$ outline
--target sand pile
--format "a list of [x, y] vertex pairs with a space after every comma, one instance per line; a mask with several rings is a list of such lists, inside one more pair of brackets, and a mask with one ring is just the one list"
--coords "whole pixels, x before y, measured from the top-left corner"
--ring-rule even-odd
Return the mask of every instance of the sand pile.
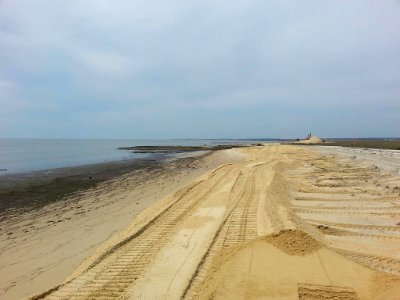
[[282, 230], [277, 234], [268, 236], [263, 239], [268, 242], [277, 248], [289, 255], [299, 255], [303, 256], [312, 253], [316, 251], [323, 246], [313, 238], [307, 234], [302, 231], [294, 230]]
[[315, 136], [312, 136], [309, 141], [311, 143], [321, 143], [322, 141], [319, 137]]
[[207, 273], [202, 283], [196, 291], [196, 299], [287, 299], [311, 300], [324, 299], [348, 300], [365, 299], [397, 299], [399, 281], [397, 277], [372, 270], [358, 264], [326, 248], [304, 232], [296, 230], [284, 230], [277, 234], [257, 239], [247, 244], [238, 246], [236, 251], [221, 253]]
[[312, 136], [310, 139], [302, 140], [296, 143], [303, 144], [315, 144], [322, 143], [322, 141], [319, 137], [315, 136]]

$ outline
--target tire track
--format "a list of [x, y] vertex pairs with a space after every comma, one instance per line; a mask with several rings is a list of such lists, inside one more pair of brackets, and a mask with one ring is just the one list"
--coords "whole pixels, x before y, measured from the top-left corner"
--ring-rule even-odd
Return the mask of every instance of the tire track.
[[295, 200], [304, 201], [311, 201], [309, 202], [316, 201], [337, 202], [358, 202], [356, 201], [363, 202], [389, 202], [398, 201], [400, 200], [398, 196], [392, 196], [376, 197], [374, 198], [370, 197], [364, 198], [358, 197], [354, 197], [351, 199], [338, 199], [318, 197], [312, 197], [314, 198], [307, 197], [295, 196], [294, 198]]
[[375, 225], [355, 224], [339, 223], [335, 223], [326, 221], [318, 220], [305, 219], [303, 220], [309, 223], [322, 224], [328, 226], [343, 228], [358, 229], [376, 230], [380, 230], [391, 231], [400, 232], [400, 227], [396, 227]]
[[396, 211], [400, 211], [400, 207], [393, 206], [391, 207], [376, 207], [372, 206], [360, 207], [351, 207], [353, 206], [345, 207], [321, 206], [292, 206], [292, 209], [299, 210], [307, 209], [314, 210], [329, 211], [329, 212], [333, 211], [335, 212], [345, 210], [345, 211], [349, 211], [351, 214], [351, 210], [360, 211], [361, 214], [363, 210], [369, 213], [375, 213], [376, 210], [378, 214], [382, 212], [381, 211], [387, 210], [389, 212], [384, 212], [390, 214], [391, 212], [390, 211], [394, 211], [394, 213], [399, 213]]
[[236, 244], [244, 242], [248, 240], [253, 239], [257, 236], [256, 228], [258, 203], [254, 196], [255, 186], [255, 179], [256, 167], [253, 167], [249, 173], [243, 193], [233, 211], [229, 221], [227, 230], [225, 238], [224, 237], [223, 247], [229, 247]]
[[358, 300], [357, 294], [355, 292], [352, 288], [333, 286], [320, 285], [302, 284], [298, 284], [298, 300], [313, 300], [324, 299], [347, 300]]
[[330, 210], [328, 209], [326, 210], [322, 208], [318, 208], [312, 209], [308, 208], [299, 208], [295, 207], [297, 208], [291, 208], [294, 209], [296, 213], [301, 213], [322, 214], [326, 214], [328, 210], [329, 212], [329, 213], [337, 215], [358, 215], [379, 216], [383, 216], [396, 217], [400, 216], [400, 212], [383, 212], [365, 211], [360, 212], [358, 211], [345, 211], [343, 208], [340, 212], [336, 211], [330, 212]]
[[257, 236], [256, 226], [257, 218], [258, 198], [255, 194], [257, 177], [261, 166], [265, 166], [263, 163], [252, 167], [244, 179], [245, 175], [238, 179], [232, 190], [232, 198], [236, 200], [232, 202], [231, 208], [226, 216], [224, 221], [221, 225], [207, 251], [198, 266], [195, 272], [183, 294], [181, 299], [192, 299], [196, 297], [196, 290], [203, 281], [207, 273], [214, 261], [222, 251], [227, 251], [228, 248], [256, 238]]
[[[232, 172], [232, 168], [223, 171], [219, 168], [210, 174], [209, 178], [205, 181], [201, 182], [185, 193], [169, 207], [165, 210], [154, 220], [138, 234], [133, 236], [122, 244], [117, 246], [112, 253], [107, 253], [101, 260], [82, 275], [68, 283], [52, 293], [46, 298], [51, 299], [82, 299], [115, 298], [119, 296], [136, 280], [151, 261], [154, 256], [158, 253], [168, 240], [169, 237], [174, 233], [176, 226], [189, 216], [191, 211], [202, 202], [202, 198], [210, 194], [222, 181], [226, 180], [228, 174]], [[216, 180], [213, 184], [209, 186], [209, 180]]]
[[335, 226], [328, 226], [319, 224], [311, 223], [309, 223], [315, 226], [315, 228], [322, 232], [325, 236], [346, 236], [361, 239], [370, 239], [374, 240], [381, 239], [396, 241], [400, 241], [400, 235], [396, 236], [385, 234], [368, 233], [368, 232], [361, 233], [350, 229], [339, 229]]
[[343, 255], [362, 265], [366, 266], [370, 268], [395, 275], [400, 276], [400, 261], [393, 259], [380, 256], [376, 255], [371, 255], [363, 254], [359, 253], [332, 247], [334, 251]]
[[[398, 204], [399, 196], [393, 194], [388, 187], [388, 180], [397, 179], [387, 172], [381, 172], [378, 168], [364, 167], [354, 167], [352, 162], [343, 164], [335, 159], [319, 159], [312, 162], [313, 169], [307, 173], [302, 170], [298, 172], [292, 172], [288, 177], [296, 187], [296, 180], [306, 179], [305, 186], [298, 186], [294, 190], [291, 210], [305, 222], [313, 226], [323, 237], [321, 241], [331, 249], [367, 267], [400, 276], [400, 260], [395, 258], [381, 257], [379, 253], [369, 254], [360, 253], [365, 242], [371, 243], [376, 248], [383, 247], [389, 242], [396, 245], [400, 238], [400, 227], [395, 227], [396, 219], [400, 217], [400, 212]], [[347, 237], [353, 241], [356, 250], [352, 251], [345, 249]], [[328, 241], [336, 236], [340, 239], [333, 248]], [[361, 224], [349, 224], [356, 215]], [[393, 218], [393, 226], [388, 226], [388, 222]], [[335, 215], [339, 221], [335, 223]], [[303, 201], [303, 203], [296, 202], [296, 200]], [[314, 220], [313, 215], [319, 217]], [[363, 224], [370, 221], [372, 224]], [[315, 205], [320, 201], [320, 206]], [[326, 215], [327, 221], [323, 220]]]

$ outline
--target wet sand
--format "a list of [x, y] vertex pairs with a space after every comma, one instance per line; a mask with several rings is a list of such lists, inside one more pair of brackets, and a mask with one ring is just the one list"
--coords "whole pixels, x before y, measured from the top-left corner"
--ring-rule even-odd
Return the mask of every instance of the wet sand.
[[[397, 299], [400, 294], [400, 224], [400, 160], [397, 152], [372, 153], [365, 150], [355, 154], [344, 148], [282, 145], [267, 145], [218, 152], [220, 157], [211, 156], [193, 166], [196, 172], [182, 174], [179, 184], [167, 183], [178, 179], [170, 169], [160, 177], [150, 173], [138, 191], [145, 193], [146, 209], [135, 211], [132, 204], [141, 194], [135, 194], [134, 184], [139, 178], [127, 177], [125, 186], [108, 184], [106, 189], [85, 196], [88, 202], [80, 208], [69, 208], [69, 213], [92, 207], [93, 216], [82, 216], [81, 223], [73, 222], [67, 231], [64, 226], [53, 232], [55, 238], [65, 241], [66, 232], [73, 233], [74, 228], [79, 228], [81, 236], [72, 240], [72, 244], [91, 242], [92, 248], [86, 249], [73, 266], [60, 263], [50, 270], [48, 274], [60, 272], [63, 276], [46, 283], [48, 287], [39, 292], [40, 282], [29, 289], [36, 292], [35, 299], [88, 299], [93, 298], [154, 299]], [[22, 241], [16, 241], [11, 256], [19, 250], [7, 268], [16, 272], [31, 262]], [[6, 291], [4, 298], [15, 296], [41, 276], [40, 271], [28, 277], [18, 276], [15, 286]], [[36, 266], [43, 265], [44, 252], [36, 251]], [[104, 230], [115, 225], [109, 240], [104, 235]], [[159, 192], [163, 184], [168, 186], [168, 192]], [[103, 235], [93, 244], [93, 239], [100, 231]], [[70, 253], [71, 247], [66, 246], [63, 250]], [[95, 205], [112, 202], [109, 206]], [[38, 248], [30, 241], [33, 251]], [[111, 214], [113, 207], [120, 209]], [[87, 223], [89, 232], [84, 230]]]
[[155, 157], [147, 159], [136, 159], [79, 166], [54, 169], [18, 174], [2, 175], [0, 178], [0, 218], [9, 217], [14, 214], [18, 215], [22, 212], [41, 208], [49, 204], [54, 203], [65, 198], [77, 191], [94, 187], [103, 182], [133, 171], [145, 168], [160, 168], [164, 159]]

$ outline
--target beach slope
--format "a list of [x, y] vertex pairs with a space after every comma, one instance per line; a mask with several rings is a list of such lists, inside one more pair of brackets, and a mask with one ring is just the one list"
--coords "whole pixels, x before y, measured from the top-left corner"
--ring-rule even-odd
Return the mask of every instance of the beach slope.
[[145, 210], [125, 229], [103, 244], [68, 277], [64, 283], [37, 295], [33, 298], [64, 299], [112, 298], [133, 299], [307, 299], [398, 299], [400, 291], [400, 232], [398, 222], [400, 212], [398, 184], [399, 180], [398, 170], [383, 169], [364, 161], [335, 154], [322, 152], [315, 148], [286, 145], [268, 145], [235, 150], [246, 156], [245, 160], [221, 165], [207, 172]]

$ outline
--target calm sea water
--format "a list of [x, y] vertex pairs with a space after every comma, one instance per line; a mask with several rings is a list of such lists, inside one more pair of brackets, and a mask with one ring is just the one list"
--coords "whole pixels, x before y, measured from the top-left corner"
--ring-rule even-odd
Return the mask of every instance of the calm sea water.
[[231, 140], [131, 140], [95, 140], [73, 139], [0, 139], [0, 169], [7, 169], [7, 171], [1, 171], [0, 175], [20, 173], [65, 167], [83, 165], [95, 163], [115, 161], [126, 159], [142, 158], [147, 156], [147, 154], [135, 154], [129, 151], [119, 150], [116, 148], [126, 146], [153, 145], [191, 145], [195, 146], [200, 145], [242, 143], [247, 141]]

